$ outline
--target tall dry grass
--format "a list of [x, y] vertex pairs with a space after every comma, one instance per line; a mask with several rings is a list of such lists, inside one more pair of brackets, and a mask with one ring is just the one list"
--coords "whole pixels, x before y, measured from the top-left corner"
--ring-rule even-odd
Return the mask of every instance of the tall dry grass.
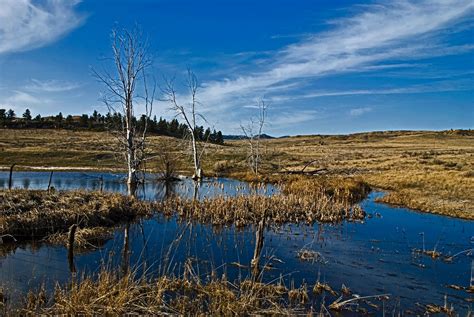
[[301, 302], [289, 302], [290, 291], [281, 283], [264, 284], [245, 279], [234, 283], [229, 281], [225, 278], [216, 278], [215, 274], [208, 277], [209, 281], [204, 281], [196, 275], [188, 274], [182, 277], [165, 276], [154, 279], [136, 278], [133, 272], [120, 276], [108, 270], [101, 270], [96, 276], [86, 277], [67, 286], [58, 285], [50, 298], [43, 289], [28, 294], [25, 307], [13, 312], [21, 314], [36, 315], [40, 314], [53, 315], [78, 315], [91, 316], [104, 315], [108, 316], [129, 315], [229, 315], [289, 315], [302, 311]]
[[316, 222], [333, 223], [344, 221], [362, 220], [366, 214], [356, 203], [367, 195], [370, 189], [365, 183], [359, 180], [351, 179], [317, 178], [294, 177], [279, 185], [282, 187], [281, 192], [270, 196], [255, 194], [232, 197], [214, 197], [197, 200], [175, 197], [156, 203], [157, 210], [169, 216], [177, 214], [181, 218], [189, 219], [190, 218], [203, 223], [209, 223], [215, 225], [234, 225], [238, 227], [256, 223], [264, 217], [270, 222], [277, 224], [290, 223], [312, 223]]
[[39, 239], [50, 235], [65, 233], [72, 224], [79, 224], [80, 228], [92, 228], [111, 227], [123, 222], [132, 220], [140, 216], [146, 216], [152, 214], [152, 207], [150, 203], [141, 201], [119, 194], [82, 191], [59, 191], [25, 190], [1, 190], [0, 195], [0, 235], [9, 234], [18, 240], [25, 239]]

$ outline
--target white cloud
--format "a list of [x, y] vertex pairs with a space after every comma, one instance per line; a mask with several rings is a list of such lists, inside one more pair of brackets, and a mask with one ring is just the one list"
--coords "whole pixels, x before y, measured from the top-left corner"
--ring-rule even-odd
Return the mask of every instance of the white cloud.
[[58, 80], [49, 80], [41, 81], [36, 79], [32, 79], [30, 84], [26, 85], [25, 89], [32, 91], [47, 92], [63, 92], [73, 90], [79, 88], [80, 86], [79, 84]]
[[396, 88], [374, 89], [359, 89], [349, 90], [327, 91], [315, 91], [310, 93], [278, 95], [268, 98], [273, 102], [281, 102], [302, 99], [309, 99], [325, 97], [347, 96], [362, 95], [381, 95], [404, 94], [412, 94], [436, 92], [445, 92], [454, 91], [471, 90], [473, 86], [474, 81], [470, 80], [447, 80], [443, 81], [438, 81], [430, 84], [416, 85]]
[[[435, 56], [457, 54], [472, 50], [473, 45], [450, 46], [442, 43], [440, 35], [444, 30], [454, 27], [474, 10], [473, 0], [441, 0], [407, 1], [387, 1], [363, 7], [365, 11], [351, 17], [333, 21], [334, 29], [328, 32], [316, 34], [299, 43], [288, 46], [276, 52], [267, 61], [264, 68], [249, 74], [243, 74], [220, 81], [212, 81], [203, 84], [200, 98], [205, 104], [207, 110], [234, 108], [252, 104], [256, 96], [277, 92], [282, 95], [294, 89], [309, 79], [352, 71], [367, 71], [383, 62], [396, 60], [403, 67], [409, 65], [401, 61], [405, 61]], [[290, 83], [294, 87], [277, 88]], [[350, 92], [364, 94], [370, 91]]]
[[364, 114], [372, 111], [372, 108], [370, 107], [361, 107], [359, 108], [354, 108], [349, 111], [349, 113], [350, 115], [355, 117], [360, 116]]
[[316, 110], [300, 110], [298, 111], [284, 112], [280, 112], [276, 115], [269, 118], [269, 124], [270, 128], [276, 128], [280, 129], [283, 127], [288, 127], [297, 124], [309, 121], [324, 117], [321, 112]]
[[29, 50], [46, 45], [60, 38], [81, 24], [83, 17], [76, 13], [74, 9], [80, 0], [47, 0], [43, 1], [27, 0], [0, 0], [0, 54]]
[[31, 110], [32, 112], [36, 112], [39, 108], [43, 107], [51, 102], [51, 100], [44, 98], [39, 98], [28, 93], [23, 91], [17, 90], [13, 90], [10, 95], [0, 100], [0, 108], [8, 109], [12, 109], [18, 114], [23, 112], [27, 108]]
[[17, 91], [13, 91], [13, 94], [6, 98], [4, 102], [5, 104], [18, 105], [22, 105], [34, 104], [38, 104], [42, 102], [42, 100], [32, 95], [25, 92], [16, 90]]

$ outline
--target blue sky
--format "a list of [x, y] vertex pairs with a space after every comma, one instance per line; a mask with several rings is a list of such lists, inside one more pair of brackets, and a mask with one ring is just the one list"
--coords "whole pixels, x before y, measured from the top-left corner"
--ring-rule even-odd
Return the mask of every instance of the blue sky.
[[[27, 106], [33, 113], [50, 114], [74, 114], [89, 113], [96, 109], [104, 113], [106, 109], [99, 100], [104, 88], [92, 75], [91, 69], [100, 70], [109, 66], [102, 58], [110, 56], [110, 31], [115, 26], [130, 28], [138, 23], [148, 36], [154, 63], [150, 74], [162, 86], [162, 78], [174, 77], [183, 102], [188, 99], [182, 85], [187, 67], [192, 68], [200, 82], [199, 99], [202, 113], [214, 127], [228, 134], [239, 134], [240, 126], [255, 114], [255, 101], [263, 97], [270, 105], [266, 132], [276, 135], [331, 133], [345, 133], [376, 130], [474, 128], [474, 2], [470, 0], [366, 1], [305, 1], [275, 0], [271, 1], [229, 0], [225, 1], [143, 0], [82, 0], [0, 0], [0, 107], [13, 108], [20, 115]], [[169, 118], [173, 116], [167, 104], [156, 100], [153, 114]]]

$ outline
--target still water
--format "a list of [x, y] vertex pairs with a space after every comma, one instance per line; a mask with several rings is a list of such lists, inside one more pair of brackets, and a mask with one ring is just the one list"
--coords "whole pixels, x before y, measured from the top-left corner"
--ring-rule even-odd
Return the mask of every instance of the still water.
[[[417, 212], [402, 208], [395, 208], [374, 202], [375, 198], [383, 193], [373, 193], [360, 204], [370, 216], [362, 223], [347, 222], [336, 225], [288, 225], [267, 228], [264, 239], [263, 262], [272, 267], [263, 274], [266, 281], [282, 278], [289, 287], [293, 280], [296, 286], [305, 281], [310, 289], [318, 279], [327, 283], [339, 293], [342, 283], [358, 295], [390, 294], [390, 300], [383, 305], [386, 312], [422, 311], [419, 305], [433, 303], [444, 306], [445, 297], [449, 306], [453, 305], [460, 316], [465, 316], [472, 308], [473, 294], [453, 289], [447, 285], [470, 286], [474, 261], [474, 222]], [[156, 217], [129, 224], [129, 251], [125, 259], [123, 255], [125, 225], [117, 228], [110, 239], [95, 247], [81, 252], [74, 257], [77, 271], [95, 273], [105, 264], [117, 270], [126, 262], [140, 274], [157, 275], [164, 272], [180, 274], [185, 259], [191, 259], [196, 272], [204, 278], [213, 270], [226, 275], [232, 280], [249, 276], [248, 265], [253, 254], [256, 229], [250, 226], [241, 231], [233, 227], [218, 228], [203, 224], [183, 222], [174, 218], [165, 218], [157, 213]], [[43, 284], [50, 290], [57, 281], [65, 283], [71, 278], [65, 248], [37, 242], [0, 248], [0, 283], [13, 300], [29, 289]], [[126, 192], [122, 174], [54, 172], [52, 184], [56, 189], [97, 189], [101, 186], [107, 191]], [[242, 195], [254, 190], [245, 183], [229, 179], [208, 179], [197, 188], [199, 197], [218, 195]], [[194, 193], [193, 181], [185, 180], [167, 186], [159, 182], [152, 182], [153, 175], [148, 175], [149, 182], [142, 188], [141, 197], [145, 199], [160, 199], [170, 192], [189, 197]], [[50, 172], [19, 172], [14, 174], [14, 187], [36, 189], [47, 188]], [[440, 252], [445, 256], [467, 251], [454, 257], [450, 263], [413, 252], [423, 248]], [[302, 249], [317, 252], [318, 256], [310, 261], [302, 261], [297, 255]], [[0, 173], [0, 187], [8, 187], [8, 173]], [[265, 194], [271, 194], [278, 190], [270, 186], [258, 189]], [[321, 297], [312, 297], [310, 305], [318, 306]], [[329, 303], [336, 298], [328, 294], [324, 300]]]

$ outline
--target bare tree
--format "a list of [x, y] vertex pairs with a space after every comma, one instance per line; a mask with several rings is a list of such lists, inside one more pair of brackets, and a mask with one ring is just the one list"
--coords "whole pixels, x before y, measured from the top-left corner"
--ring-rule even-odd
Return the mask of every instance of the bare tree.
[[198, 180], [202, 178], [201, 159], [205, 147], [199, 147], [196, 133], [197, 131], [197, 121], [198, 117], [207, 122], [203, 115], [199, 114], [197, 110], [199, 103], [197, 99], [198, 87], [198, 80], [194, 73], [188, 68], [187, 86], [190, 97], [190, 101], [184, 104], [177, 100], [177, 94], [172, 81], [167, 81], [164, 91], [167, 100], [170, 104], [172, 109], [177, 115], [183, 119], [188, 131], [191, 142], [192, 155], [194, 167], [194, 172], [193, 179]]
[[[137, 26], [133, 31], [123, 30], [119, 31], [113, 30], [111, 34], [113, 56], [109, 59], [113, 61], [113, 72], [105, 70], [101, 73], [94, 71], [95, 76], [105, 85], [106, 89], [102, 100], [111, 113], [120, 113], [123, 119], [120, 130], [115, 132], [121, 148], [125, 156], [128, 170], [127, 182], [129, 194], [133, 194], [139, 181], [139, 176], [146, 153], [147, 124], [151, 115], [156, 87], [155, 83], [150, 92], [147, 83], [147, 71], [152, 65], [147, 43]], [[144, 106], [145, 126], [138, 128], [135, 113], [137, 102]]]
[[246, 125], [241, 124], [241, 129], [248, 143], [248, 153], [247, 160], [249, 164], [250, 169], [255, 175], [259, 175], [259, 168], [261, 161], [261, 146], [260, 141], [263, 131], [265, 125], [268, 107], [267, 103], [262, 99], [257, 101], [258, 114], [258, 118], [251, 118], [249, 123]]

